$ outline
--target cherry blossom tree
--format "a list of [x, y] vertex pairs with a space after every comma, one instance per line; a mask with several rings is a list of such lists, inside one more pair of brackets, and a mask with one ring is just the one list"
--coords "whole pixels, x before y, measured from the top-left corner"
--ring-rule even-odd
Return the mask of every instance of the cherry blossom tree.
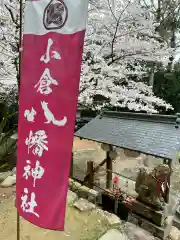
[[[148, 70], [148, 63], [152, 63], [156, 66], [159, 62], [166, 66], [169, 57], [172, 51], [167, 45], [156, 31], [158, 24], [151, 13], [151, 9], [145, 11], [141, 6], [137, 0], [117, 0], [111, 4], [110, 0], [104, 1], [98, 1], [92, 0], [89, 9], [89, 14], [88, 29], [84, 48], [83, 69], [80, 86], [79, 101], [82, 105], [92, 106], [97, 109], [108, 106], [115, 106], [137, 111], [158, 112], [156, 106], [162, 106], [167, 109], [171, 107], [162, 100], [153, 95], [152, 88], [141, 82], [142, 76], [146, 75]], [[133, 80], [135, 75], [137, 80]]]
[[[162, 100], [154, 96], [151, 87], [142, 82], [142, 76], [146, 75], [148, 70], [148, 62], [152, 63], [156, 66], [159, 63], [166, 65], [172, 51], [163, 41], [160, 35], [155, 31], [158, 24], [151, 13], [151, 9], [145, 9], [139, 4], [139, 0], [90, 0], [87, 31], [85, 41], [81, 79], [79, 93], [79, 103], [91, 108], [100, 109], [104, 107], [114, 106], [125, 107], [131, 110], [139, 111], [154, 112], [158, 111], [158, 106], [168, 109], [172, 107]], [[14, 74], [18, 77], [19, 34], [19, 0], [4, 0], [5, 6], [0, 8], [0, 49], [1, 53], [0, 62], [0, 75], [9, 74]]]
[[19, 10], [19, 0], [11, 1], [13, 0], [7, 1], [9, 0], [3, 0], [3, 4], [0, 8], [0, 53], [1, 51], [0, 58], [0, 75], [12, 74], [13, 76], [18, 74], [18, 69], [19, 49], [19, 31], [20, 27]]
[[177, 1], [171, 0], [160, 0], [154, 1], [144, 0], [140, 0], [140, 4], [146, 9], [150, 9], [152, 13], [158, 21], [160, 23], [158, 27], [157, 26], [157, 30], [161, 37], [170, 45], [174, 50], [171, 55], [169, 61], [168, 67], [169, 71], [172, 71], [173, 67], [173, 61], [174, 61], [177, 54], [179, 55], [179, 50], [180, 44], [179, 40], [180, 26], [180, 1], [178, 0]]

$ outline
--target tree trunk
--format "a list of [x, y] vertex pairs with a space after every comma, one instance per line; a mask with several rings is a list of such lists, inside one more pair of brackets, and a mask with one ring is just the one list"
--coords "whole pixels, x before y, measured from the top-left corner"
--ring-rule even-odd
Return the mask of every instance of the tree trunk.
[[171, 72], [172, 72], [173, 68], [173, 63], [174, 57], [170, 57], [169, 60], [168, 67], [168, 71]]
[[161, 18], [161, 0], [158, 0], [158, 4], [157, 15], [157, 22], [160, 22]]
[[[172, 24], [171, 35], [171, 39], [170, 44], [171, 48], [175, 48], [176, 46], [176, 41], [175, 30], [176, 26], [175, 25], [175, 20]], [[168, 68], [169, 72], [172, 72], [173, 68], [174, 55], [173, 57], [172, 55], [169, 59]]]
[[154, 83], [154, 65], [151, 69], [149, 77], [149, 86], [152, 86], [153, 89]]

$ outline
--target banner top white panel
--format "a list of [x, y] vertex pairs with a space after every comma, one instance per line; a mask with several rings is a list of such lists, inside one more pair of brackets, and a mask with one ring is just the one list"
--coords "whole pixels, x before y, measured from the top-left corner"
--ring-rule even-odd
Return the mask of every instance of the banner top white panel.
[[63, 34], [72, 34], [83, 30], [86, 28], [86, 24], [88, 8], [88, 0], [51, 0], [53, 1], [45, 0], [38, 0], [32, 1], [26, 1], [25, 14], [25, 19], [24, 34], [28, 34], [43, 35], [49, 32], [55, 32]]

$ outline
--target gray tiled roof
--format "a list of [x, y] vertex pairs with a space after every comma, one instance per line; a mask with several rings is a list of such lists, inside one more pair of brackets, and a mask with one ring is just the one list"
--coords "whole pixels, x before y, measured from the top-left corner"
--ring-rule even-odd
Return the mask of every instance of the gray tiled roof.
[[180, 146], [180, 128], [175, 128], [177, 116], [155, 115], [140, 114], [130, 113], [108, 112], [104, 112], [103, 114], [98, 116], [84, 126], [75, 133], [75, 136], [99, 142], [106, 143], [116, 146], [137, 151], [151, 155], [164, 158], [170, 159], [174, 159]]

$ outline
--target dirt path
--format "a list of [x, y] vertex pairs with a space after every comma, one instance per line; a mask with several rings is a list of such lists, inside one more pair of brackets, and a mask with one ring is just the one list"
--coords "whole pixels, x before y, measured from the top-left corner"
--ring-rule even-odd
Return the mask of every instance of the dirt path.
[[[80, 212], [76, 209], [72, 207], [67, 207], [66, 217], [65, 232], [51, 231], [42, 229], [35, 226], [31, 224], [23, 219], [21, 219], [21, 240], [67, 240], [65, 239], [72, 240], [93, 240], [101, 236], [105, 232], [108, 227], [107, 223], [100, 214], [95, 211], [89, 212], [91, 213], [85, 212]], [[16, 209], [14, 206], [14, 196], [11, 196], [2, 203], [0, 205], [0, 239], [5, 240], [16, 240]], [[2, 188], [1, 191], [2, 193]]]
[[80, 149], [95, 148], [97, 147], [97, 144], [95, 142], [86, 140], [81, 140], [77, 137], [74, 138], [73, 149], [75, 150], [79, 149], [80, 151]]

